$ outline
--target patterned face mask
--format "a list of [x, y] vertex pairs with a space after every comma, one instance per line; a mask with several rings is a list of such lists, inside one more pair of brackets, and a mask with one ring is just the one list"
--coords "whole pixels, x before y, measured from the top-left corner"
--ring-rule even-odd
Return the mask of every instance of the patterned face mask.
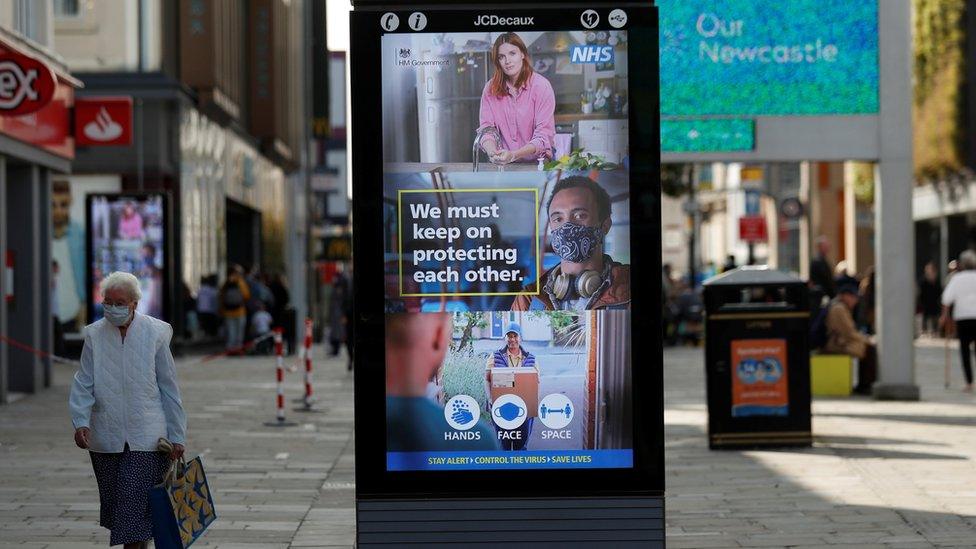
[[602, 230], [598, 227], [589, 227], [567, 222], [549, 233], [551, 245], [555, 253], [568, 262], [581, 263], [589, 259], [601, 243], [604, 236]]

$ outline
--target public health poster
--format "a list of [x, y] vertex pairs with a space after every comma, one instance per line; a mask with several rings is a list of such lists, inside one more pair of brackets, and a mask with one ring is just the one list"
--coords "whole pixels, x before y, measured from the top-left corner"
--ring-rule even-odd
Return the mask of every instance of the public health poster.
[[102, 296], [98, 288], [103, 278], [114, 271], [132, 272], [139, 280], [142, 296], [137, 306], [138, 312], [164, 320], [164, 284], [166, 239], [165, 210], [165, 197], [159, 194], [131, 195], [89, 195], [88, 229], [90, 246], [88, 253], [91, 262], [89, 276], [91, 281], [90, 322], [103, 317]]
[[622, 31], [394, 33], [383, 36], [383, 200], [386, 325], [386, 438], [388, 471], [423, 470], [626, 468], [633, 466], [632, 423], [625, 416], [631, 394], [630, 217], [627, 82], [627, 33]]
[[754, 339], [752, 340], [735, 340], [731, 341], [732, 373], [732, 417], [767, 416], [787, 416], [789, 408], [787, 373], [787, 343], [785, 339]]

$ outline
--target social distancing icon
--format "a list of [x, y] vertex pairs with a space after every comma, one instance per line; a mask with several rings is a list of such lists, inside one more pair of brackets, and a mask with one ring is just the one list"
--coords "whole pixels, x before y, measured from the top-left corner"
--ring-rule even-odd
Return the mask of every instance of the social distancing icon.
[[561, 393], [554, 393], [546, 396], [540, 402], [538, 411], [539, 418], [543, 425], [550, 429], [565, 429], [571, 422], [575, 413], [575, 407], [570, 399], [565, 395]]

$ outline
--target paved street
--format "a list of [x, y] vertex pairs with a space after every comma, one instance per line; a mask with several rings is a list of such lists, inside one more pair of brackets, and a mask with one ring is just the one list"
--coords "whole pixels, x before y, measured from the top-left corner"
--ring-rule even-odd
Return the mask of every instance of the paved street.
[[[953, 370], [956, 387], [946, 392], [942, 386], [943, 348], [936, 343], [917, 348], [923, 403], [883, 403], [861, 398], [822, 400], [814, 402], [816, 446], [809, 450], [710, 452], [706, 447], [701, 351], [697, 349], [669, 350], [666, 357], [668, 524], [669, 547], [972, 547], [976, 528], [976, 399], [961, 393], [958, 366]], [[354, 538], [353, 507], [353, 455], [351, 378], [340, 361], [317, 359], [316, 386], [323, 414], [288, 414], [299, 425], [282, 430], [262, 425], [274, 417], [273, 359], [267, 358], [225, 359], [200, 364], [197, 357], [180, 359], [180, 374], [190, 421], [189, 453], [203, 455], [220, 518], [196, 547], [255, 548], [351, 546]], [[65, 402], [72, 368], [59, 365], [54, 388], [0, 409], [0, 547], [72, 548], [105, 547], [108, 534], [97, 525], [97, 495], [87, 456], [73, 446]], [[288, 374], [288, 396], [301, 395], [300, 373]]]
[[[189, 357], [179, 360], [179, 373], [188, 420], [188, 455], [202, 454], [219, 518], [195, 547], [270, 549], [289, 547], [351, 547], [354, 540], [354, 472], [352, 376], [345, 371], [345, 361], [321, 359], [320, 349], [316, 349], [316, 386], [323, 413], [294, 413], [288, 401], [288, 419], [299, 424], [291, 428], [264, 427], [264, 422], [274, 420], [275, 374], [273, 357], [223, 359], [199, 364], [199, 358]], [[98, 495], [88, 456], [73, 445], [66, 403], [72, 367], [58, 366], [55, 388], [0, 409], [0, 547], [79, 548], [107, 546], [107, 531], [97, 525]], [[289, 400], [302, 395], [302, 372], [286, 374], [286, 389]]]

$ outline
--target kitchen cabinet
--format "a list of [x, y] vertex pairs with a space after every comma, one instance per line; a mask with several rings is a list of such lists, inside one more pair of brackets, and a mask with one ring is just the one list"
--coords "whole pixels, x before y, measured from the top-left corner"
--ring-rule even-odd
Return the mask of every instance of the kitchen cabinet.
[[629, 121], [625, 119], [604, 119], [602, 120], [582, 120], [578, 123], [579, 131], [579, 146], [588, 152], [599, 155], [612, 162], [619, 162], [628, 152], [628, 139]]

